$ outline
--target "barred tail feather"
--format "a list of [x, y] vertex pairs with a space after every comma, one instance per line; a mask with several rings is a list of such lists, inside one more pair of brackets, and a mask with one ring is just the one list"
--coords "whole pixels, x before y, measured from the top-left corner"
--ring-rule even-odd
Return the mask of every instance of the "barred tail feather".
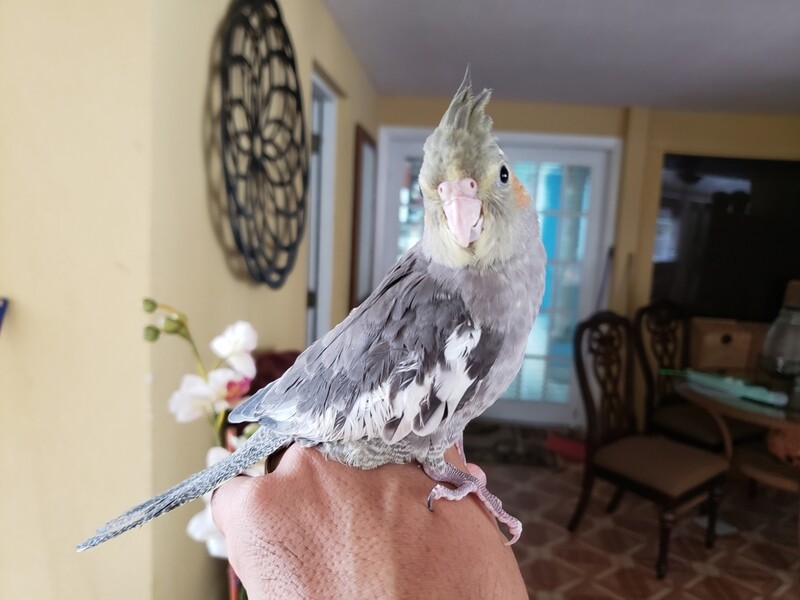
[[93, 547], [176, 508], [202, 495], [244, 471], [258, 461], [263, 459], [288, 442], [288, 438], [276, 435], [267, 427], [261, 427], [241, 448], [223, 460], [191, 476], [167, 491], [132, 508], [120, 516], [110, 521], [98, 530], [95, 535], [76, 546], [79, 552]]

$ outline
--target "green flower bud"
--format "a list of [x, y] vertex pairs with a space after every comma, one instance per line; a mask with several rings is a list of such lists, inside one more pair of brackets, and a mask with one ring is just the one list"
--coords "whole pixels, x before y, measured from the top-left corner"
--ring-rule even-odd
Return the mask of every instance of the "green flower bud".
[[181, 333], [184, 328], [184, 323], [176, 317], [170, 316], [164, 319], [163, 326], [163, 332], [171, 334]]
[[147, 313], [152, 313], [156, 311], [157, 307], [157, 302], [150, 298], [143, 298], [142, 304], [143, 310]]
[[144, 328], [143, 332], [143, 336], [145, 340], [150, 342], [154, 342], [159, 339], [160, 334], [160, 330], [155, 326], [149, 325]]

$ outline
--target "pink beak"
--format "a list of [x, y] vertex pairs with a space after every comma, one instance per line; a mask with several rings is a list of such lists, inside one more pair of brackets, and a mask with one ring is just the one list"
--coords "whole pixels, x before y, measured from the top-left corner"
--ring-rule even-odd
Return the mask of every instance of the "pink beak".
[[471, 178], [464, 178], [460, 180], [442, 182], [438, 187], [438, 192], [443, 205], [443, 209], [450, 229], [454, 235], [458, 244], [465, 248], [478, 239], [482, 232], [483, 221], [482, 212], [482, 203], [477, 197], [478, 186], [475, 180]]

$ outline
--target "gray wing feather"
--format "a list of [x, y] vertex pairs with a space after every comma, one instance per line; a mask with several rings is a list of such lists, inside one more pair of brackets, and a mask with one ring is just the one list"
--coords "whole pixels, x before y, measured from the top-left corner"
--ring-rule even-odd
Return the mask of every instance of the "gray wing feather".
[[[459, 293], [446, 290], [428, 275], [428, 260], [413, 248], [399, 261], [369, 298], [334, 329], [307, 349], [282, 378], [259, 391], [234, 411], [230, 417], [231, 422], [257, 421], [268, 424], [280, 433], [321, 441], [381, 436], [388, 441], [395, 441], [410, 433], [426, 434], [456, 409], [467, 386], [474, 393], [475, 358], [490, 365], [500, 348], [491, 332], [477, 330]], [[446, 356], [449, 341], [452, 355], [453, 340], [468, 339], [471, 334], [478, 346], [465, 345], [465, 373], [470, 373], [470, 380], [460, 386], [459, 373], [447, 373], [453, 369]], [[414, 414], [405, 414], [403, 402], [410, 398], [415, 407]], [[447, 388], [447, 397], [440, 397], [439, 388]]]

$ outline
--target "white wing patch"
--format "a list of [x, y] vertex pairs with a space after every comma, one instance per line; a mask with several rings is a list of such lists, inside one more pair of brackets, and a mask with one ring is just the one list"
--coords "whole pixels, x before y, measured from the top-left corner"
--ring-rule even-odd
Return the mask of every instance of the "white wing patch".
[[[390, 398], [390, 388], [388, 383], [358, 398], [344, 421], [342, 432], [344, 439], [374, 438], [382, 436], [389, 420], [399, 419], [397, 426], [389, 438], [383, 436], [386, 442], [392, 444], [404, 438], [412, 432], [420, 436], [430, 435], [440, 426], [446, 414], [452, 415], [466, 392], [475, 380], [469, 376], [469, 356], [481, 339], [480, 327], [460, 327], [451, 333], [446, 342], [444, 350], [444, 363], [437, 363], [429, 373], [425, 373], [421, 381], [416, 378]], [[400, 365], [399, 370], [416, 372], [420, 367], [420, 359]]]
[[379, 437], [383, 424], [389, 420], [392, 409], [387, 400], [389, 385], [385, 383], [375, 390], [358, 398], [349, 414], [345, 418], [342, 428], [342, 435], [344, 439], [359, 439], [363, 437], [371, 438]]

